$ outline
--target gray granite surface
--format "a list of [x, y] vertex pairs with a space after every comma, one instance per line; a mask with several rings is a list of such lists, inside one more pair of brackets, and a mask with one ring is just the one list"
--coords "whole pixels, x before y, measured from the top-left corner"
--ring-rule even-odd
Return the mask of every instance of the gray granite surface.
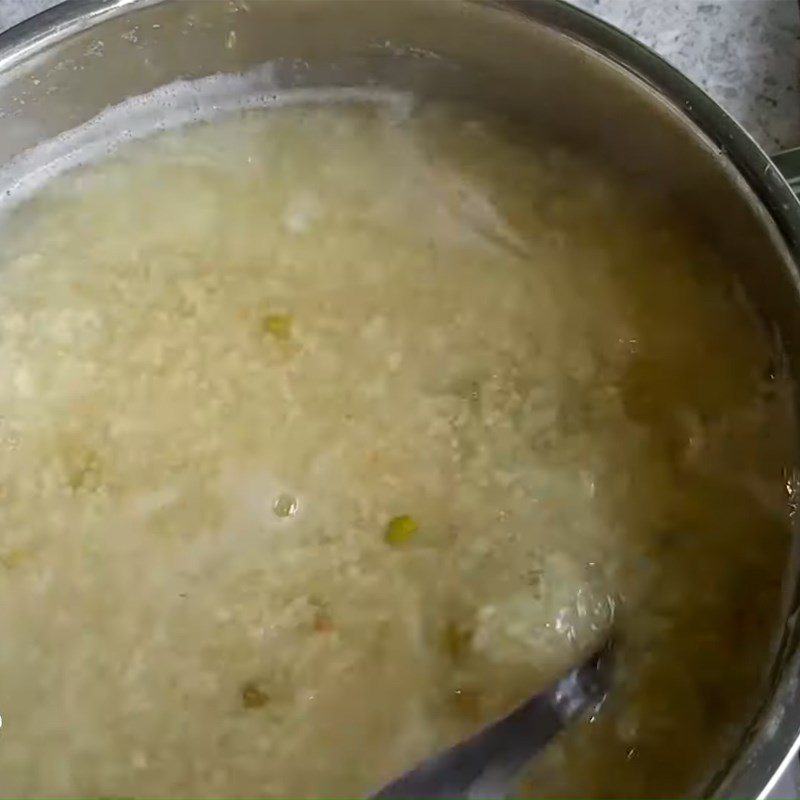
[[[800, 11], [797, 0], [657, 0], [572, 0], [575, 4], [611, 22], [649, 45], [702, 86], [752, 133], [769, 152], [800, 145]], [[0, 0], [0, 30], [54, 4], [53, 0]]]

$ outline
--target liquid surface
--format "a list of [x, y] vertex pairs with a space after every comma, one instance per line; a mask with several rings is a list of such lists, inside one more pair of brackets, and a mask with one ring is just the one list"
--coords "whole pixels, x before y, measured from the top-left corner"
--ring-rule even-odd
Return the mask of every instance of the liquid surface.
[[600, 713], [572, 729], [533, 768], [524, 791], [534, 795], [675, 795], [691, 791], [722, 763], [752, 710], [776, 628], [787, 545], [783, 396], [768, 345], [718, 259], [684, 232], [679, 220], [578, 159], [498, 125], [432, 107], [407, 114], [394, 105], [355, 103], [243, 112], [127, 145], [113, 159], [60, 176], [6, 218], [0, 294], [0, 790], [2, 796], [362, 796], [547, 684], [616, 626], [617, 683]]

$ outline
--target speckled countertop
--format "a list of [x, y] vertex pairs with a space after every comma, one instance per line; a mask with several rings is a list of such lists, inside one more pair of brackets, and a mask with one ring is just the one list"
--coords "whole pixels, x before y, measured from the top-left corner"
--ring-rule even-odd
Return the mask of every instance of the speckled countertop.
[[[769, 152], [800, 145], [800, 10], [795, 0], [613, 0], [572, 0], [575, 4], [611, 22], [652, 47], [704, 88], [750, 131]], [[0, 0], [0, 30], [54, 4], [54, 0]]]

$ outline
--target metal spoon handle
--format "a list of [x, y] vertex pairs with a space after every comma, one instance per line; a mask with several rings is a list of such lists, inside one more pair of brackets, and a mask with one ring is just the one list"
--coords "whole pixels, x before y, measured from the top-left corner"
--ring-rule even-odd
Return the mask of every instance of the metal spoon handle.
[[537, 754], [569, 723], [602, 700], [607, 691], [610, 673], [608, 658], [610, 649], [606, 646], [546, 690], [524, 702], [505, 717], [451, 748], [423, 762], [373, 795], [377, 799], [452, 798], [504, 798], [512, 790], [519, 775], [531, 758]]

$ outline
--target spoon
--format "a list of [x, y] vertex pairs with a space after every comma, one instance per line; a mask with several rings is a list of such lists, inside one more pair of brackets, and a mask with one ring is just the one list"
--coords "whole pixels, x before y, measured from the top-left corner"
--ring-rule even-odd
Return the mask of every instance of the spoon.
[[599, 705], [608, 693], [612, 672], [611, 645], [608, 641], [604, 646], [545, 690], [531, 697], [504, 717], [450, 748], [424, 761], [374, 794], [372, 798], [413, 800], [417, 798], [504, 798], [513, 792], [522, 770], [533, 757], [542, 751], [561, 730], [588, 710]]

